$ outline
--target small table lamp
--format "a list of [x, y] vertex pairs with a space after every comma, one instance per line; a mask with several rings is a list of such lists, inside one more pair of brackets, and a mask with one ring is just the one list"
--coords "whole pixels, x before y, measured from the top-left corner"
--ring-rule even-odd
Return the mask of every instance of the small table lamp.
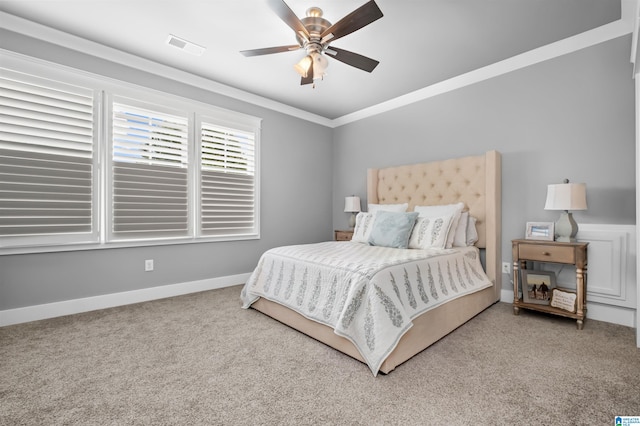
[[344, 212], [352, 213], [349, 219], [349, 226], [354, 229], [356, 222], [356, 217], [357, 213], [361, 211], [360, 202], [360, 198], [357, 196], [346, 196], [345, 199], [345, 207]]
[[574, 219], [570, 210], [587, 210], [586, 193], [586, 185], [583, 183], [569, 183], [569, 179], [565, 179], [563, 184], [550, 184], [548, 186], [545, 210], [563, 210], [555, 226], [556, 241], [563, 242], [576, 242], [575, 237], [578, 231], [578, 226]]

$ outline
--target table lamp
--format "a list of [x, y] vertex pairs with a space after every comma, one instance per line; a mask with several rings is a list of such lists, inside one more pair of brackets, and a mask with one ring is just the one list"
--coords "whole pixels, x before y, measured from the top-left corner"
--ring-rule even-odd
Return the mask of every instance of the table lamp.
[[587, 210], [586, 193], [586, 185], [583, 183], [569, 183], [569, 179], [565, 179], [563, 184], [550, 184], [548, 186], [545, 210], [561, 210], [563, 211], [555, 225], [556, 242], [576, 242], [575, 237], [578, 231], [578, 226], [572, 215], [571, 210]]
[[349, 221], [349, 226], [354, 229], [356, 222], [356, 217], [357, 213], [361, 211], [360, 198], [357, 196], [346, 196], [345, 199], [345, 206], [344, 211], [351, 214]]

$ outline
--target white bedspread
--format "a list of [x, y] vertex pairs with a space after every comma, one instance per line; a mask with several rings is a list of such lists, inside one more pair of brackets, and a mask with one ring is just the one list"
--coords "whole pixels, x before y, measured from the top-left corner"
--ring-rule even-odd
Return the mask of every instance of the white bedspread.
[[350, 242], [330, 242], [274, 248], [264, 253], [242, 291], [243, 308], [249, 308], [254, 301], [261, 297], [280, 303], [310, 319], [332, 327], [337, 334], [350, 340], [359, 350], [375, 376], [383, 361], [396, 346], [401, 337], [411, 328], [413, 318], [445, 302], [482, 289], [492, 285], [482, 268], [477, 247], [468, 247], [451, 250], [426, 250], [385, 248]]

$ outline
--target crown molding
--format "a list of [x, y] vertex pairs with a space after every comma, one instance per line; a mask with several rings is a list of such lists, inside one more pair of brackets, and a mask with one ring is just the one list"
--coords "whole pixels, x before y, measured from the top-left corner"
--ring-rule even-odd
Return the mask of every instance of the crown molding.
[[640, 8], [640, 0], [621, 0], [621, 19], [611, 23], [515, 56], [386, 101], [334, 119], [327, 118], [190, 73], [146, 59], [94, 42], [0, 11], [0, 20], [3, 28], [16, 33], [39, 39], [92, 56], [98, 56], [104, 59], [136, 68], [148, 73], [199, 87], [212, 92], [331, 128], [335, 128], [389, 111], [520, 69], [586, 48], [632, 33], [634, 37], [631, 61], [635, 64], [638, 54], [638, 12]]
[[[184, 71], [143, 58], [58, 30], [0, 11], [0, 22], [2, 22], [2, 28], [22, 35], [46, 41], [50, 43], [82, 53], [141, 70], [148, 73], [198, 87], [218, 94], [312, 122], [331, 128], [331, 119], [315, 114], [263, 97]], [[6, 49], [0, 41], [0, 48]]]
[[633, 16], [638, 0], [622, 0], [622, 19], [565, 39], [532, 50], [449, 79], [364, 109], [337, 118], [332, 121], [332, 127], [337, 127], [395, 109], [486, 80], [542, 62], [602, 43], [628, 34], [633, 32], [634, 23]]

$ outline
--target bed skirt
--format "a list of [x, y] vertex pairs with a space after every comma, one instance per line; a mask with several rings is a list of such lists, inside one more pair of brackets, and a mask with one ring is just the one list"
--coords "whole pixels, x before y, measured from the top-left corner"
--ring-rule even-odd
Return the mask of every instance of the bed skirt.
[[[401, 364], [451, 332], [496, 302], [494, 287], [489, 287], [482, 290], [452, 300], [428, 311], [412, 320], [413, 326], [403, 335], [398, 344], [382, 364], [379, 371], [386, 374], [390, 372]], [[334, 330], [330, 327], [308, 319], [294, 311], [275, 302], [262, 298], [252, 303], [251, 308], [261, 312], [315, 339], [364, 363], [365, 362], [358, 350], [349, 340], [334, 333]]]

